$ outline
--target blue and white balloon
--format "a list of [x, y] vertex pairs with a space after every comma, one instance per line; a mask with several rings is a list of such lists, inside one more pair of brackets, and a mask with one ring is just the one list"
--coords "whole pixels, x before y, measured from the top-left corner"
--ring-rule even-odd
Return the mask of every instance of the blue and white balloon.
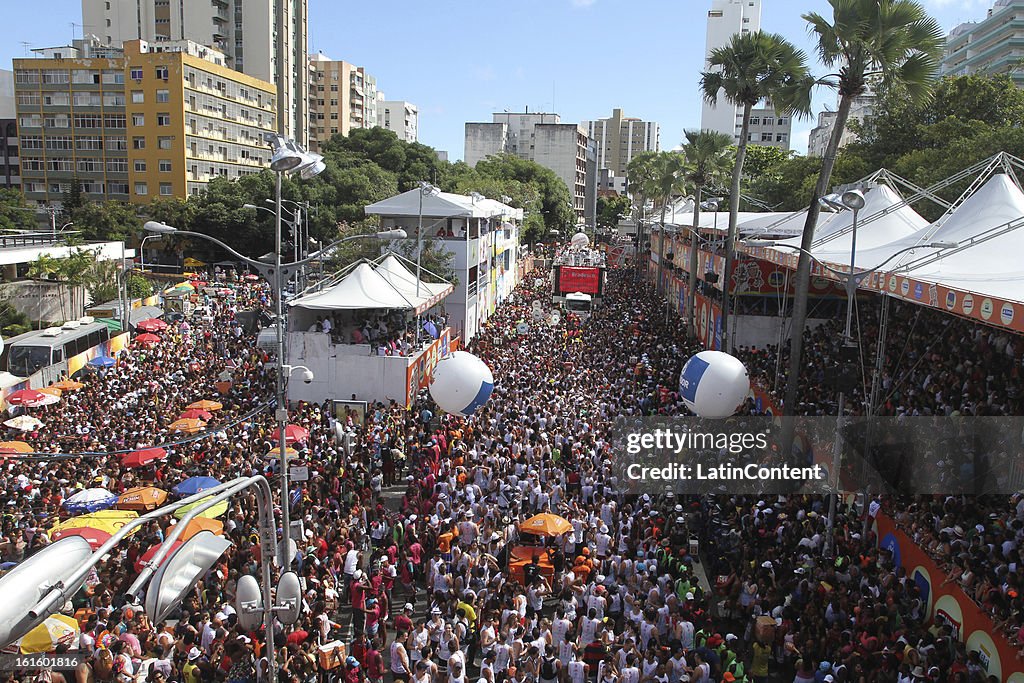
[[429, 387], [430, 395], [440, 408], [449, 413], [465, 416], [470, 416], [486, 403], [493, 390], [493, 376], [491, 370], [476, 356], [464, 351], [456, 351], [440, 360], [434, 369], [431, 383]]
[[679, 382], [680, 395], [688, 409], [698, 416], [705, 418], [723, 418], [733, 415], [738, 407], [747, 397], [750, 387], [749, 377], [746, 369], [742, 362], [729, 354], [718, 351], [702, 351], [690, 358], [681, 371]]

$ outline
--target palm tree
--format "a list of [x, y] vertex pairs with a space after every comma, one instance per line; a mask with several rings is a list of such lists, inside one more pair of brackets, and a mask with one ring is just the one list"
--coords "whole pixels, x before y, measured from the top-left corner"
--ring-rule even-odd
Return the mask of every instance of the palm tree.
[[646, 269], [646, 259], [642, 258], [642, 225], [643, 213], [647, 200], [655, 196], [657, 192], [655, 185], [657, 152], [644, 152], [634, 156], [627, 166], [627, 188], [634, 201], [635, 207], [634, 212], [637, 232], [636, 237], [636, 261], [637, 267], [636, 276], [639, 277], [641, 265]]
[[805, 54], [781, 35], [758, 31], [751, 33], [739, 33], [732, 36], [728, 45], [713, 50], [708, 58], [708, 71], [701, 74], [700, 87], [704, 99], [710, 103], [717, 103], [720, 92], [728, 102], [743, 109], [741, 130], [737, 144], [737, 151], [730, 192], [729, 226], [726, 241], [726, 267], [723, 279], [722, 349], [729, 351], [730, 281], [739, 206], [742, 171], [747, 147], [750, 116], [753, 108], [763, 101], [770, 101], [780, 114], [801, 115], [809, 114], [811, 106], [810, 98], [813, 82], [808, 72]]
[[929, 98], [936, 79], [943, 46], [943, 31], [916, 0], [829, 0], [833, 10], [832, 23], [816, 13], [803, 14], [817, 40], [817, 48], [822, 64], [836, 71], [821, 80], [822, 84], [837, 90], [840, 97], [835, 123], [823, 159], [817, 183], [810, 202], [801, 241], [802, 251], [799, 258], [793, 307], [789, 364], [783, 410], [789, 415], [796, 406], [801, 362], [803, 333], [806, 320], [810, 267], [810, 252], [820, 208], [818, 200], [827, 193], [839, 145], [854, 99], [865, 91], [869, 83], [879, 81], [883, 87], [896, 88], [912, 103], [921, 104]]
[[717, 185], [729, 171], [734, 162], [732, 151], [733, 140], [730, 135], [711, 130], [684, 130], [686, 142], [683, 146], [683, 154], [685, 161], [684, 178], [693, 188], [694, 196], [693, 229], [689, 263], [688, 300], [687, 305], [689, 335], [696, 337], [695, 316], [695, 298], [697, 279], [700, 209], [703, 189], [709, 185]]
[[667, 208], [673, 197], [687, 193], [688, 183], [683, 172], [684, 168], [685, 158], [682, 154], [675, 152], [660, 152], [656, 158], [655, 169], [655, 176], [653, 185], [657, 198], [661, 204], [661, 225], [659, 247], [658, 274], [656, 288], [660, 294], [664, 289], [663, 276], [664, 271], [665, 253], [664, 247], [666, 231], [665, 221]]

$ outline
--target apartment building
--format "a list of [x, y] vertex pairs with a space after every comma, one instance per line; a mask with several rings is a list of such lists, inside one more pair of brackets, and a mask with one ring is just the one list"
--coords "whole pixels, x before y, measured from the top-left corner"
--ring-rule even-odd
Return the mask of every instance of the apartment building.
[[637, 118], [625, 117], [622, 109], [613, 109], [611, 117], [590, 121], [583, 121], [581, 125], [587, 129], [588, 135], [596, 144], [597, 160], [597, 169], [610, 169], [615, 176], [625, 177], [628, 165], [635, 155], [645, 152], [660, 152], [660, 127], [658, 123], [643, 121]]
[[305, 145], [307, 141], [308, 107], [307, 30], [308, 0], [82, 0], [83, 31], [86, 36], [93, 35], [103, 44], [118, 47], [129, 41], [142, 40], [151, 43], [190, 40], [224, 54], [226, 66], [263, 81], [276, 84], [275, 97], [281, 104], [281, 133]]
[[378, 125], [382, 100], [377, 90], [376, 79], [363, 68], [341, 60], [332, 60], [321, 52], [309, 58], [310, 82], [309, 104], [310, 118], [310, 150], [318, 151], [321, 145], [337, 133], [346, 137], [353, 128], [370, 128]]
[[410, 143], [417, 142], [418, 136], [418, 108], [415, 104], [405, 101], [383, 100], [378, 110], [377, 125], [393, 131], [400, 139]]
[[569, 189], [577, 219], [581, 224], [585, 219], [587, 188], [587, 154], [589, 139], [586, 129], [575, 123], [563, 124], [556, 113], [532, 113], [503, 112], [493, 114], [491, 122], [469, 122], [465, 124], [465, 142], [464, 161], [471, 166], [491, 155], [510, 154], [533, 161], [555, 172]]
[[162, 41], [157, 43], [135, 40], [117, 50], [78, 40], [76, 46], [39, 50], [37, 58], [15, 60], [15, 86], [23, 192], [27, 200], [43, 204], [58, 205], [75, 178], [90, 200], [114, 199], [146, 204], [158, 197], [183, 197], [199, 192], [214, 177], [234, 178], [259, 171], [269, 163], [270, 151], [262, 135], [276, 130], [276, 86], [227, 68], [223, 54], [191, 41]]
[[12, 189], [20, 189], [20, 164], [14, 86], [14, 72], [10, 70], [0, 70], [0, 136], [0, 187]]

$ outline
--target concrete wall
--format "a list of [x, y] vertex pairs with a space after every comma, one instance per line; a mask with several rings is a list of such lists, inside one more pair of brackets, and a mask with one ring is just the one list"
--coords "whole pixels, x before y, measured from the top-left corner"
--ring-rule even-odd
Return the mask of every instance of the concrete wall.
[[[73, 311], [71, 307], [70, 290], [52, 282], [28, 280], [0, 284], [0, 299], [8, 302], [18, 311], [25, 314], [34, 322], [39, 320], [53, 322], [60, 322], [81, 317], [81, 312]], [[81, 302], [82, 296], [75, 297]]]
[[288, 387], [289, 400], [322, 401], [326, 399], [350, 399], [354, 393], [358, 400], [377, 401], [395, 400], [404, 403], [406, 387], [406, 369], [410, 364], [410, 358], [369, 355], [369, 345], [358, 347], [367, 349], [365, 354], [350, 354], [338, 353], [340, 347], [329, 343], [329, 335], [321, 333], [288, 332], [288, 364], [307, 366], [314, 374], [314, 381], [309, 384], [303, 383], [297, 374], [292, 377]]
[[464, 161], [471, 167], [488, 156], [505, 152], [508, 144], [508, 127], [502, 123], [465, 123], [465, 138]]

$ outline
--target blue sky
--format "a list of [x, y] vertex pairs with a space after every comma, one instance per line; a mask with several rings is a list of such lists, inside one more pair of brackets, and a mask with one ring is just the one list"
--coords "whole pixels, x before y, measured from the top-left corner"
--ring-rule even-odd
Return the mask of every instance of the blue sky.
[[[698, 128], [701, 108], [696, 86], [703, 60], [706, 12], [711, 0], [521, 0], [517, 3], [488, 0], [435, 0], [429, 3], [410, 0], [384, 4], [338, 0], [310, 0], [310, 49], [363, 66], [375, 77], [388, 98], [411, 101], [420, 107], [420, 142], [448, 151], [451, 159], [462, 158], [464, 122], [489, 121], [492, 111], [552, 110], [568, 122], [609, 116], [613, 107], [622, 107], [627, 115], [660, 122], [663, 149], [678, 145], [684, 128]], [[26, 55], [24, 42], [35, 48], [67, 43], [73, 34], [72, 22], [81, 22], [81, 0], [41, 0], [31, 3], [3, 0], [7, 38], [0, 45], [0, 64], [9, 69], [11, 59]], [[800, 15], [806, 11], [828, 12], [827, 0], [763, 0], [762, 29], [783, 34], [813, 56], [813, 46]], [[991, 0], [924, 0], [925, 5], [947, 30], [962, 22], [983, 18]], [[803, 152], [812, 119], [794, 123], [794, 147]], [[834, 104], [835, 94], [823, 90], [815, 97], [815, 111]]]

